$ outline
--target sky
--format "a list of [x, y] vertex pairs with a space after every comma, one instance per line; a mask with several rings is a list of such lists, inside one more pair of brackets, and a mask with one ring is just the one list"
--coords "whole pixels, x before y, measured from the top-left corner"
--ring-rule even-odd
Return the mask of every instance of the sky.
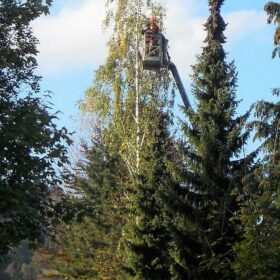
[[[79, 114], [77, 103], [83, 96], [86, 89], [91, 86], [94, 71], [105, 61], [106, 53], [106, 43], [110, 36], [109, 32], [103, 32], [102, 23], [105, 13], [105, 0], [54, 0], [50, 15], [41, 17], [32, 23], [35, 35], [39, 39], [38, 72], [43, 78], [41, 89], [53, 91], [52, 101], [55, 111], [61, 111], [59, 124], [65, 126], [70, 130], [76, 130], [76, 124], [74, 120], [78, 118]], [[271, 88], [280, 87], [279, 83], [280, 63], [278, 59], [271, 60], [271, 53], [273, 49], [273, 38], [274, 26], [267, 24], [267, 18], [263, 8], [267, 0], [226, 0], [221, 12], [224, 19], [228, 24], [226, 32], [227, 42], [224, 47], [228, 54], [227, 61], [234, 60], [238, 74], [237, 98], [242, 100], [238, 110], [239, 114], [244, 113], [255, 102], [262, 99], [271, 100]], [[172, 61], [176, 64], [192, 104], [194, 104], [193, 98], [190, 91], [191, 87], [191, 65], [196, 64], [196, 55], [200, 54], [205, 36], [203, 25], [208, 16], [208, 0], [159, 0], [167, 7], [166, 30], [165, 34], [169, 41], [169, 51]]]

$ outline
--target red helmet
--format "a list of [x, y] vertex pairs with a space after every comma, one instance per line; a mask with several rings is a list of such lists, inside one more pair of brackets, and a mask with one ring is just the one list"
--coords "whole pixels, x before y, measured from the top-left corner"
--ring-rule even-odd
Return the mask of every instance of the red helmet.
[[154, 17], [151, 17], [150, 20], [150, 24], [155, 24], [156, 21]]

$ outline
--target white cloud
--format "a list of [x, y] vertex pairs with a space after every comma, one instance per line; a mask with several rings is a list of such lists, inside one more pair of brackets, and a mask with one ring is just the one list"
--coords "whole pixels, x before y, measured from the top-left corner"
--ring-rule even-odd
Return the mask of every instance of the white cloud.
[[[39, 49], [40, 53], [38, 58], [40, 68], [46, 72], [51, 73], [63, 72], [65, 70], [88, 66], [96, 67], [104, 61], [106, 53], [106, 46], [107, 36], [102, 31], [102, 21], [105, 15], [105, 7], [104, 0], [71, 0], [72, 6], [65, 8], [59, 13], [55, 15], [41, 18], [33, 23], [35, 34], [40, 41]], [[202, 6], [202, 1], [198, 0], [162, 0], [166, 5], [167, 9], [166, 36], [169, 40], [170, 52], [172, 59], [177, 65], [184, 81], [189, 82], [189, 76], [191, 72], [191, 66], [196, 62], [196, 55], [200, 53], [204, 38], [206, 34], [203, 29], [203, 24], [207, 18], [200, 18], [196, 16]], [[236, 44], [246, 36], [252, 32], [258, 30], [261, 26], [266, 24], [265, 16], [261, 13], [254, 11], [237, 11], [223, 16], [225, 17], [225, 21], [229, 23], [226, 33], [228, 40], [228, 45], [232, 45]]]
[[[200, 6], [201, 1], [195, 0], [191, 1], [192, 5], [188, 5], [182, 0], [166, 0], [166, 6], [168, 7], [166, 27], [167, 30], [166, 35], [169, 40], [170, 54], [172, 59], [177, 66], [183, 80], [188, 83], [190, 82], [191, 66], [195, 64], [196, 60], [196, 55], [200, 54], [206, 34], [203, 25], [206, 21], [206, 18], [193, 17], [195, 2]], [[231, 48], [247, 36], [251, 35], [254, 32], [259, 30], [266, 25], [265, 14], [252, 10], [248, 11], [244, 10], [245, 11], [237, 11], [226, 14], [222, 14], [226, 23], [228, 24], [225, 34], [227, 38], [227, 43], [226, 48], [230, 47]]]
[[182, 80], [187, 80], [191, 71], [191, 65], [193, 65], [196, 59], [196, 56], [200, 51], [205, 34], [202, 24], [206, 20], [202, 18], [196, 18], [192, 16], [192, 11], [194, 11], [194, 5], [185, 5], [184, 1], [178, 0], [168, 0], [166, 5], [168, 8], [167, 12], [166, 29], [166, 36], [169, 40], [169, 51], [173, 62], [177, 65], [178, 69], [182, 76]]
[[102, 31], [102, 23], [105, 13], [104, 0], [87, 0], [74, 3], [72, 7], [63, 9], [61, 12], [54, 16], [43, 17], [36, 20], [33, 24], [35, 35], [40, 40], [38, 61], [41, 69], [46, 72], [55, 73], [70, 69], [99, 64], [102, 62], [106, 52], [105, 46], [106, 36]]
[[246, 10], [242, 11], [238, 11], [225, 15], [225, 20], [228, 24], [227, 29], [225, 33], [228, 38], [229, 44], [230, 45], [235, 44], [243, 39], [247, 36], [257, 31], [258, 31], [266, 26], [266, 16], [264, 12], [259, 12], [252, 10]]

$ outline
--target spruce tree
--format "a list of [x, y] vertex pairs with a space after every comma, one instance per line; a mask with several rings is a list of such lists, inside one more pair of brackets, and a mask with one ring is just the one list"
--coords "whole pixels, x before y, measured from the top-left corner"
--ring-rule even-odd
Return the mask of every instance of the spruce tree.
[[241, 158], [242, 149], [246, 142], [249, 132], [244, 130], [244, 125], [249, 113], [236, 118], [236, 109], [238, 105], [236, 98], [236, 84], [237, 78], [234, 63], [226, 63], [226, 54], [223, 47], [225, 40], [224, 32], [226, 25], [220, 13], [223, 0], [209, 0], [210, 15], [205, 25], [207, 35], [202, 52], [197, 58], [197, 64], [193, 66], [192, 85], [192, 92], [196, 101], [197, 107], [195, 112], [190, 110], [186, 112], [191, 125], [185, 122], [183, 126], [187, 143], [183, 148], [186, 166], [183, 170], [183, 177], [182, 188], [184, 192], [185, 205], [186, 211], [181, 213], [181, 216], [174, 228], [175, 241], [174, 248], [175, 273], [178, 275], [173, 279], [236, 279], [231, 266], [234, 257], [233, 246], [240, 238], [235, 224], [232, 220], [239, 209], [237, 198], [237, 193], [242, 191], [242, 177], [246, 172], [253, 157], [253, 154], [245, 158]]
[[118, 249], [122, 225], [124, 223], [121, 202], [122, 190], [119, 185], [126, 180], [125, 168], [119, 156], [114, 156], [110, 155], [108, 147], [99, 139], [94, 141], [91, 148], [84, 146], [85, 159], [85, 163], [80, 165], [79, 175], [75, 173], [74, 180], [67, 186], [76, 191], [76, 196], [62, 202], [65, 206], [64, 216], [62, 216], [63, 223], [59, 224], [57, 238], [55, 240], [59, 247], [52, 250], [48, 247], [48, 252], [53, 256], [48, 262], [48, 269], [46, 275], [56, 277], [69, 277], [72, 279], [116, 279], [122, 276], [121, 268], [122, 264], [119, 250]]
[[269, 24], [274, 23], [276, 26], [276, 28], [274, 36], [274, 45], [275, 47], [272, 53], [272, 58], [273, 58], [278, 54], [279, 57], [280, 55], [280, 4], [275, 2], [271, 2], [271, 1], [265, 5], [264, 10], [267, 12], [268, 16], [268, 20], [267, 20]]
[[169, 168], [169, 164], [171, 164], [170, 158], [173, 150], [173, 140], [169, 134], [170, 122], [170, 118], [165, 112], [159, 112], [154, 119], [157, 128], [151, 132], [153, 140], [151, 144], [143, 152], [143, 165], [140, 166], [139, 173], [137, 174], [134, 182], [133, 193], [130, 197], [131, 201], [131, 206], [130, 213], [124, 236], [125, 254], [126, 268], [129, 273], [128, 279], [171, 279], [170, 267], [171, 265], [169, 253], [170, 234], [168, 226], [168, 217], [167, 212], [168, 202], [172, 197], [176, 184], [172, 174]]
[[[236, 247], [238, 258], [234, 265], [236, 272], [240, 279], [279, 279], [280, 275], [280, 269], [279, 265], [280, 253], [279, 247], [280, 241], [280, 221], [279, 217], [280, 211], [279, 188], [280, 172], [280, 148], [279, 144], [280, 112], [280, 102], [259, 101], [255, 107], [255, 120], [250, 124], [256, 131], [255, 138], [261, 142], [260, 149], [262, 155], [258, 165], [254, 171], [248, 177], [246, 181], [248, 192], [241, 211], [240, 216], [243, 227], [243, 240]], [[273, 59], [279, 51], [279, 47], [280, 31], [279, 26], [280, 4], [273, 2], [268, 2], [264, 8], [268, 15], [268, 23], [274, 22], [277, 25], [274, 37], [274, 42], [275, 48], [272, 54]], [[280, 93], [279, 89], [274, 89], [273, 94], [278, 98]]]
[[238, 257], [234, 265], [237, 274], [239, 279], [279, 279], [280, 275], [279, 271], [280, 252], [279, 248], [280, 240], [280, 195], [280, 186], [279, 182], [280, 178], [280, 147], [279, 136], [280, 102], [275, 103], [262, 101], [256, 105], [256, 120], [250, 124], [257, 130], [255, 137], [261, 141], [260, 151], [262, 151], [262, 157], [254, 171], [247, 175], [246, 181], [246, 195], [243, 200], [243, 206], [240, 212], [240, 219], [242, 223], [243, 240], [235, 246]]

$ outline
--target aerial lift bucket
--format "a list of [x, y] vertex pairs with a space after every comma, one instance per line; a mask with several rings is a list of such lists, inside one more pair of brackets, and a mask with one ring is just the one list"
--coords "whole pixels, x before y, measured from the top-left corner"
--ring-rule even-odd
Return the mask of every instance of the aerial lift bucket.
[[144, 37], [144, 44], [143, 65], [143, 69], [146, 70], [154, 70], [156, 71], [162, 68], [162, 67], [166, 67], [165, 62], [165, 41], [164, 36], [160, 33], [155, 34], [151, 33], [146, 33]]

